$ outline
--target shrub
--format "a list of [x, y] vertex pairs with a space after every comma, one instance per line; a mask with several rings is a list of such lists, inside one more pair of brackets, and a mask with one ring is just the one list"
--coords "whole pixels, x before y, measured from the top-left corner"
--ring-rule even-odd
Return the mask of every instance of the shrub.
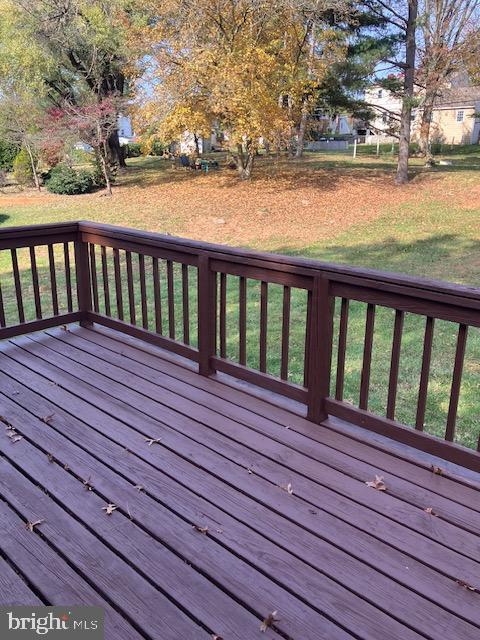
[[8, 171], [12, 171], [14, 161], [20, 149], [17, 145], [4, 141], [0, 141], [0, 169]]
[[29, 185], [33, 184], [33, 174], [30, 157], [28, 153], [25, 149], [21, 149], [17, 154], [13, 162], [13, 170], [15, 179], [19, 185]]
[[151, 144], [150, 151], [150, 155], [155, 156], [162, 156], [166, 148], [166, 146], [163, 142], [158, 139], [155, 139]]
[[78, 171], [66, 164], [58, 164], [51, 170], [48, 178], [45, 183], [47, 190], [55, 194], [68, 195], [73, 195], [85, 193], [91, 191], [94, 186], [94, 182], [92, 174], [84, 169]]
[[125, 152], [125, 157], [127, 158], [138, 157], [142, 155], [142, 152], [140, 143], [131, 142], [124, 146]]

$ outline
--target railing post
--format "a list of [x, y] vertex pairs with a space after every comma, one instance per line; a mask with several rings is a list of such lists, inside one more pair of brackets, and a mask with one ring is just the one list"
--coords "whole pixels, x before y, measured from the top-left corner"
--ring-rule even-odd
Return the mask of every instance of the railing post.
[[77, 293], [79, 310], [82, 314], [82, 318], [80, 321], [80, 326], [85, 327], [91, 327], [93, 323], [87, 319], [87, 314], [92, 308], [91, 285], [88, 251], [88, 244], [82, 241], [81, 236], [81, 231], [75, 243], [75, 259], [77, 286]]
[[310, 302], [309, 353], [308, 373], [307, 377], [308, 383], [307, 418], [313, 422], [320, 423], [327, 418], [327, 412], [325, 406], [325, 400], [329, 397], [330, 391], [331, 362], [332, 356], [333, 324], [334, 298], [330, 295], [328, 278], [323, 275], [313, 277], [313, 287]]
[[215, 355], [216, 345], [216, 274], [210, 268], [210, 260], [208, 255], [202, 254], [199, 257], [198, 268], [198, 338], [199, 360], [199, 372], [201, 375], [208, 376], [214, 373], [214, 369], [211, 358]]

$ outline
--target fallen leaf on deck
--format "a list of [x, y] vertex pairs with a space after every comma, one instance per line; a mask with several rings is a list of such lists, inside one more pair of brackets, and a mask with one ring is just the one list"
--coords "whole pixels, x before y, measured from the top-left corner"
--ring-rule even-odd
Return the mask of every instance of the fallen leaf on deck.
[[68, 471], [69, 469], [69, 465], [65, 463], [63, 469], [64, 467], [64, 470]]
[[52, 454], [50, 453], [48, 453], [47, 457], [49, 462], [52, 463], [54, 459]]
[[373, 488], [379, 491], [385, 491], [387, 490], [387, 486], [384, 482], [384, 478], [385, 477], [376, 475], [375, 480], [371, 481], [367, 481], [365, 484], [369, 487]]
[[145, 441], [148, 445], [148, 446], [152, 446], [153, 444], [157, 444], [161, 442], [161, 439], [157, 438], [156, 439], [152, 438], [146, 438]]
[[90, 475], [86, 480], [83, 481], [83, 484], [86, 490], [92, 491], [93, 487], [93, 486], [90, 481], [91, 479]]
[[62, 325], [61, 328], [63, 331], [68, 332], [69, 332], [68, 326], [66, 325]]
[[293, 495], [293, 488], [291, 483], [286, 484], [288, 485], [281, 485], [281, 488], [285, 491], [290, 495]]
[[17, 433], [13, 428], [7, 428], [5, 432], [6, 436], [10, 438], [11, 438], [18, 434]]
[[28, 521], [25, 526], [26, 529], [32, 532], [34, 532], [35, 527], [41, 525], [45, 520], [43, 519], [38, 520], [33, 522]]
[[269, 627], [271, 627], [274, 622], [279, 621], [276, 617], [277, 613], [278, 613], [276, 609], [275, 611], [271, 612], [263, 621], [260, 626], [260, 631], [265, 633]]
[[480, 593], [480, 589], [479, 589], [468, 583], [462, 580], [456, 580], [456, 583], [460, 586], [470, 591]]
[[106, 515], [111, 515], [116, 509], [117, 511], [117, 506], [114, 504], [110, 503], [106, 506], [101, 508], [106, 512]]
[[220, 636], [216, 634], [212, 634], [212, 640], [222, 640], [224, 639]]
[[430, 515], [435, 516], [437, 515], [434, 511], [432, 507], [429, 507], [425, 509], [425, 512]]
[[443, 475], [443, 469], [435, 465], [432, 465], [431, 469], [434, 474], [439, 475]]
[[144, 486], [140, 484], [137, 485], [136, 484], [134, 488], [139, 492], [143, 491], [144, 490]]
[[15, 443], [23, 439], [23, 436], [17, 434], [9, 439], [12, 441], [10, 442]]
[[205, 535], [207, 534], [208, 530], [208, 526], [203, 527], [199, 525], [192, 525], [192, 528], [197, 531]]
[[250, 468], [247, 468], [248, 475], [249, 474], [253, 474], [253, 469], [249, 467]]
[[4, 416], [0, 415], [0, 422], [2, 422], [8, 428], [13, 428], [12, 425]]
[[220, 534], [224, 532], [224, 530], [222, 529], [216, 529], [216, 532]]
[[41, 418], [42, 422], [43, 422], [48, 425], [50, 424], [55, 414], [53, 413], [52, 413]]

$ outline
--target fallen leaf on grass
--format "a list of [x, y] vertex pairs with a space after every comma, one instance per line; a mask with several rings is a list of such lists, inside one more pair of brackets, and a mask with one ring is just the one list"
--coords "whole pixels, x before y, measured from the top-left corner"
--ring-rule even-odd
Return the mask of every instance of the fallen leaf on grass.
[[434, 511], [432, 507], [429, 507], [425, 509], [425, 511], [426, 513], [431, 515], [433, 516], [437, 516], [437, 515]]
[[285, 491], [290, 495], [293, 495], [293, 488], [291, 483], [286, 484], [288, 485], [281, 485], [281, 488]]
[[277, 609], [269, 614], [268, 615], [262, 622], [260, 626], [260, 631], [264, 633], [266, 632], [268, 628], [272, 626], [274, 622], [279, 621], [276, 617], [277, 613]]
[[152, 446], [154, 444], [159, 444], [161, 441], [161, 439], [157, 438], [156, 439], [152, 438], [146, 438], [145, 441], [148, 445], [148, 446]]
[[199, 525], [192, 525], [192, 528], [202, 534], [206, 535], [208, 531], [208, 526], [203, 527]]
[[41, 418], [41, 421], [48, 425], [50, 424], [55, 414], [53, 413], [52, 413]]
[[29, 521], [26, 523], [25, 528], [30, 531], [33, 532], [34, 532], [35, 528], [36, 527], [42, 524], [45, 520], [44, 519], [40, 519], [38, 520], [33, 522]]
[[387, 486], [384, 482], [384, 478], [385, 477], [376, 475], [375, 480], [371, 481], [367, 481], [365, 484], [369, 487], [373, 488], [379, 491], [385, 491], [387, 490]]
[[468, 583], [462, 580], [456, 580], [456, 583], [467, 590], [474, 592], [480, 593], [480, 589], [479, 589]]
[[114, 504], [110, 503], [106, 506], [101, 508], [106, 512], [106, 515], [111, 515], [116, 509], [117, 511], [117, 506]]
[[432, 465], [431, 469], [434, 474], [439, 475], [443, 475], [443, 469], [435, 465]]

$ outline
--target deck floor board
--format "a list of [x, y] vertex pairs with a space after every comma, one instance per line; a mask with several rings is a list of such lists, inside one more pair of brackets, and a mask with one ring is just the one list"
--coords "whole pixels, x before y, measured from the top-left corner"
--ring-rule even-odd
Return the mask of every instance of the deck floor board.
[[[104, 602], [107, 613], [107, 638], [166, 638], [258, 638], [401, 640], [428, 638], [477, 639], [480, 632], [479, 594], [461, 585], [479, 586], [480, 568], [478, 489], [431, 472], [419, 458], [418, 463], [325, 427], [314, 426], [302, 418], [215, 380], [205, 379], [147, 346], [110, 331], [73, 328], [69, 331], [56, 329], [0, 343], [0, 415], [24, 437], [18, 443], [0, 439], [2, 507], [6, 515], [4, 529], [9, 541], [1, 547], [20, 588], [30, 589], [11, 567], [16, 567], [48, 602], [62, 604], [61, 567], [66, 566], [64, 593], [96, 604]], [[386, 477], [387, 493], [377, 492], [364, 484], [378, 472]], [[279, 618], [265, 634], [259, 630], [263, 618], [276, 609]], [[12, 540], [16, 521], [28, 546], [24, 554]], [[21, 519], [45, 518], [38, 532], [27, 532]], [[119, 507], [110, 517], [101, 509], [110, 501]], [[51, 557], [51, 578], [40, 560]], [[118, 577], [108, 582], [106, 563]], [[432, 506], [436, 517], [424, 512]]]

